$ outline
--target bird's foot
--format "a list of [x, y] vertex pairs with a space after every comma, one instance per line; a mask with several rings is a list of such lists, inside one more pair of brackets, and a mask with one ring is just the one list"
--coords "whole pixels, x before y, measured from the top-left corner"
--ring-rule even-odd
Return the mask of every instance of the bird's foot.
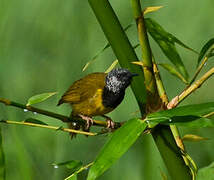
[[106, 118], [107, 126], [107, 128], [112, 129], [114, 129], [115, 125], [115, 124], [110, 117], [103, 115], [104, 118]]
[[85, 130], [89, 130], [90, 126], [93, 125], [93, 119], [91, 117], [80, 114], [79, 113], [79, 117], [80, 117], [84, 120], [86, 121], [86, 126]]

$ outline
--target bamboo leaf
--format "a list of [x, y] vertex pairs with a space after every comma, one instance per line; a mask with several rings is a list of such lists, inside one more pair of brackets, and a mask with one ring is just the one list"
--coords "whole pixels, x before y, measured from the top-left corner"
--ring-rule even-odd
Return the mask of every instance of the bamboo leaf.
[[71, 161], [67, 161], [58, 163], [55, 163], [51, 164], [55, 167], [53, 168], [65, 167], [71, 171], [71, 173], [72, 173], [78, 170], [82, 167], [82, 162], [78, 160], [69, 160]]
[[197, 174], [197, 180], [214, 180], [214, 162], [212, 162], [209, 166], [201, 168], [199, 170]]
[[161, 64], [157, 64], [161, 66], [169, 72], [169, 73], [178, 78], [183, 82], [186, 84], [188, 84], [188, 81], [182, 76], [183, 75], [179, 73], [172, 65], [168, 64], [160, 63]]
[[36, 119], [32, 118], [29, 118], [27, 119], [23, 122], [28, 122], [37, 124], [48, 125], [48, 124]]
[[148, 118], [161, 117], [165, 117], [182, 116], [189, 116], [187, 115], [201, 116], [209, 113], [214, 111], [214, 102], [210, 102], [208, 103], [197, 104], [191, 105], [187, 105], [175, 108], [169, 110], [161, 111], [149, 114], [147, 117]]
[[105, 73], [109, 73], [112, 69], [114, 69], [117, 64], [118, 64], [118, 60], [117, 60], [113, 61], [113, 62], [110, 66], [105, 72]]
[[147, 29], [150, 34], [160, 47], [163, 52], [170, 61], [175, 65], [178, 70], [185, 78], [186, 79], [188, 78], [188, 74], [184, 65], [179, 54], [178, 54], [177, 50], [175, 46], [175, 43], [177, 43], [180, 45], [181, 45], [186, 48], [191, 49], [171, 34], [167, 32], [156, 22], [152, 19], [148, 18], [145, 19]]
[[0, 180], [5, 180], [6, 175], [5, 170], [6, 172], [5, 167], [5, 158], [3, 149], [2, 136], [1, 127], [0, 130]]
[[213, 38], [209, 40], [202, 48], [199, 54], [198, 61], [198, 65], [199, 65], [202, 59], [210, 48], [214, 45], [214, 38]]
[[58, 93], [56, 92], [51, 92], [49, 93], [44, 93], [32, 96], [32, 97], [28, 99], [28, 101], [26, 105], [27, 106], [38, 103], [42, 102], [54, 95]]
[[192, 127], [198, 128], [203, 127], [214, 127], [214, 121], [208, 118], [202, 116], [211, 112], [213, 112], [214, 108], [214, 104], [213, 102], [211, 103], [207, 103], [192, 105], [188, 105], [168, 110], [158, 112], [149, 114], [146, 118], [146, 121], [149, 125], [149, 127], [153, 127], [157, 125], [159, 123], [167, 125], [174, 124], [179, 126]]
[[205, 140], [208, 140], [208, 138], [202, 137], [197, 135], [191, 134], [187, 134], [183, 136], [182, 139], [184, 141], [197, 142]]
[[153, 6], [149, 7], [146, 7], [143, 11], [144, 15], [151, 12], [154, 12], [162, 8], [164, 6]]
[[102, 174], [109, 168], [111, 167], [113, 163], [121, 157], [130, 147], [137, 139], [143, 131], [147, 127], [146, 123], [139, 119], [133, 119], [131, 120], [130, 120], [126, 123], [120, 128], [114, 132], [111, 138], [104, 146], [97, 157], [94, 163], [90, 169], [89, 174], [87, 180], [93, 180], [100, 176]]

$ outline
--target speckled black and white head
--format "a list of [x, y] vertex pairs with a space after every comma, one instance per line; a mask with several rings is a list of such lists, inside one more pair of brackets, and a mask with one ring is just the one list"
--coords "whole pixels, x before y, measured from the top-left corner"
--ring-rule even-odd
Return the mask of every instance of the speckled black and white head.
[[120, 93], [120, 91], [124, 91], [130, 84], [133, 76], [135, 76], [138, 74], [134, 74], [129, 71], [129, 70], [122, 68], [118, 68], [116, 69], [112, 69], [114, 70], [110, 71], [106, 77], [106, 85], [105, 87], [110, 91], [116, 94]]

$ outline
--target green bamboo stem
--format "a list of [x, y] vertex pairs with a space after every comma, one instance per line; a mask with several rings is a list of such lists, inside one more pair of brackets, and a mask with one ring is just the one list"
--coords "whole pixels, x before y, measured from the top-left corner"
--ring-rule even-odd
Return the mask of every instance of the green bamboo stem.
[[206, 72], [203, 76], [196, 81], [190, 86], [186, 89], [179, 95], [172, 99], [169, 103], [172, 107], [175, 107], [181, 102], [185, 99], [192, 93], [200, 87], [201, 87], [202, 84], [211, 77], [214, 73], [214, 68], [211, 68], [210, 70]]
[[169, 172], [170, 175], [173, 180], [191, 180], [192, 178], [191, 172], [188, 166], [186, 165], [185, 164], [180, 150], [175, 141], [171, 131], [170, 130], [169, 126], [157, 126], [152, 134], [156, 144]]
[[[12, 101], [9, 100], [4, 98], [0, 98], [0, 103], [2, 103], [9, 106], [13, 106], [27, 111], [36, 112], [36, 113], [48, 116], [62, 121], [63, 122], [72, 122], [72, 119], [70, 117], [59, 114], [52, 112], [37, 108], [36, 108], [32, 106], [28, 106]], [[106, 125], [108, 125], [106, 121], [93, 120], [93, 125], [97, 126], [106, 127], [108, 126]], [[116, 129], [120, 127], [123, 124], [119, 122], [114, 122], [115, 124], [114, 128]], [[81, 122], [81, 119], [80, 120]]]
[[153, 71], [152, 54], [146, 29], [145, 22], [141, 7], [140, 0], [131, 0], [131, 2], [133, 9], [134, 17], [136, 21], [138, 32], [139, 41], [141, 46], [142, 53], [142, 57], [143, 67], [145, 79], [145, 84], [147, 92], [147, 110], [148, 114], [151, 110], [151, 112], [155, 111], [161, 107], [161, 102], [159, 98], [159, 97], [155, 80], [155, 77]]
[[[141, 7], [140, 0], [131, 0], [135, 19], [137, 24], [139, 40], [141, 45], [142, 50], [142, 54], [144, 69], [145, 81], [148, 97], [148, 101], [150, 108], [154, 110], [154, 103], [158, 104], [158, 108], [165, 108], [168, 102], [168, 99], [157, 67], [155, 63], [152, 58], [151, 48], [150, 47], [143, 15]], [[174, 180], [178, 173], [184, 173], [183, 177], [187, 176], [189, 180], [189, 169], [185, 166], [184, 161], [189, 165], [187, 159], [183, 155], [183, 160], [181, 154], [177, 157], [175, 153], [179, 154], [180, 149], [176, 147], [176, 143], [182, 150], [184, 150], [184, 146], [180, 138], [179, 133], [177, 128], [174, 125], [169, 128], [164, 128], [163, 126], [159, 126], [152, 134], [160, 152], [165, 162], [171, 176]], [[168, 148], [162, 144], [163, 140], [163, 136], [159, 135], [162, 132], [172, 137], [168, 137], [167, 141], [172, 144], [172, 147], [177, 150], [173, 153], [173, 149]], [[176, 171], [171, 165], [171, 161], [173, 158], [177, 161], [182, 164], [180, 171]], [[163, 105], [157, 103], [159, 100], [159, 96], [161, 98]], [[168, 151], [171, 156], [166, 155], [164, 152], [168, 150]], [[172, 134], [170, 131], [171, 128]], [[172, 135], [173, 132], [173, 137]], [[174, 135], [174, 140], [173, 138]]]
[[[132, 70], [138, 70], [133, 72], [137, 72], [137, 71], [141, 72], [141, 78], [135, 79], [135, 83], [132, 84], [132, 89], [135, 95], [141, 110], [142, 116], [145, 116], [144, 111], [145, 113], [145, 103], [146, 103], [145, 99], [143, 101], [143, 107], [142, 104], [142, 97], [145, 98], [145, 89], [143, 85], [143, 81], [144, 82], [141, 70], [135, 65], [131, 65], [131, 62], [136, 61], [137, 59], [136, 55], [128, 40], [128, 39], [121, 26], [111, 6], [107, 0], [89, 0], [90, 5], [92, 8], [111, 46], [119, 62], [122, 67], [128, 67]], [[166, 165], [168, 168], [170, 173], [175, 180], [176, 178], [175, 176], [181, 177], [181, 175], [177, 175], [182, 173], [182, 177], [187, 176], [182, 179], [191, 179], [191, 175], [188, 174], [189, 170], [186, 166], [183, 160], [178, 147], [177, 146], [169, 128], [167, 130], [169, 137], [169, 143], [173, 145], [173, 149], [165, 147], [164, 140], [161, 134], [156, 133], [156, 143], [161, 154], [165, 160]], [[182, 164], [181, 168], [177, 169], [173, 165], [167, 161], [171, 162], [176, 163]], [[170, 154], [163, 153], [165, 151], [169, 151], [171, 150]], [[147, 67], [152, 73], [152, 67]], [[157, 90], [158, 89], [154, 90], [155, 94], [158, 94]], [[151, 84], [155, 87], [154, 83]], [[157, 104], [157, 99], [154, 99], [155, 100]], [[144, 109], [142, 112], [142, 107]], [[173, 150], [176, 149], [176, 151]], [[156, 131], [159, 132], [161, 131]], [[150, 62], [151, 63], [151, 59]]]
[[136, 73], [140, 75], [139, 76], [133, 79], [131, 86], [133, 93], [134, 93], [142, 114], [145, 114], [146, 96], [146, 92], [144, 84], [144, 74], [141, 68], [141, 67], [135, 65], [130, 62], [137, 61], [138, 61], [138, 59], [135, 52], [126, 35], [123, 29], [108, 0], [88, 0], [89, 3], [97, 19], [100, 24], [102, 29], [112, 48], [118, 60], [121, 67], [127, 68]]

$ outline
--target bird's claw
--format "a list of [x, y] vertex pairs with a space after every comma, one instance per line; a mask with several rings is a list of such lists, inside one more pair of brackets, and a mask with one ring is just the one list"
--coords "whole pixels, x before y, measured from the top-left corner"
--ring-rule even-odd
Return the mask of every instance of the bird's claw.
[[107, 128], [114, 129], [115, 125], [115, 123], [109, 118], [106, 119], [107, 124]]
[[93, 125], [93, 119], [91, 117], [82, 115], [80, 113], [79, 117], [80, 117], [84, 120], [86, 121], [86, 126], [85, 130], [90, 130], [88, 129], [92, 126], [90, 125]]

